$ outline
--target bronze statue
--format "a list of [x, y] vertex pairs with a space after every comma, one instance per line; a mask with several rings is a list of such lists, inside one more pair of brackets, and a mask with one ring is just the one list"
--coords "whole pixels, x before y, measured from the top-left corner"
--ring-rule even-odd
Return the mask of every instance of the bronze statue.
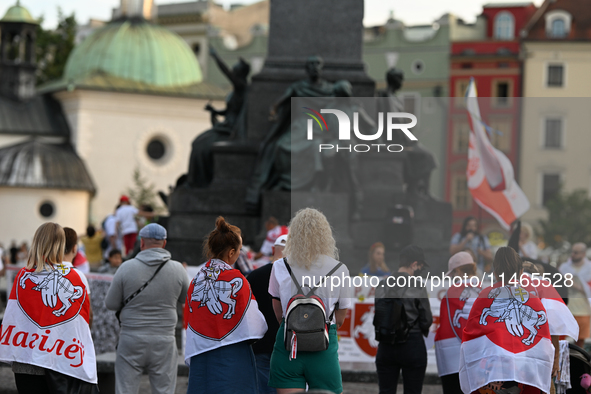
[[[204, 109], [211, 113], [212, 128], [199, 135], [192, 143], [192, 149], [186, 183], [190, 187], [202, 188], [207, 186], [211, 183], [213, 176], [213, 156], [211, 150], [213, 144], [231, 139], [244, 139], [246, 127], [245, 121], [246, 101], [248, 83], [247, 78], [250, 71], [250, 65], [241, 57], [231, 70], [219, 57], [213, 47], [210, 47], [210, 54], [222, 72], [232, 84], [233, 90], [226, 99], [226, 108], [222, 110], [217, 110], [208, 103]], [[218, 116], [225, 116], [223, 121], [218, 120]]]
[[[407, 186], [407, 193], [412, 195], [429, 196], [429, 183], [431, 172], [437, 167], [437, 163], [433, 154], [418, 141], [411, 141], [402, 134], [398, 134], [393, 139], [391, 143], [403, 145], [407, 156], [404, 168], [404, 179]], [[383, 108], [382, 111], [389, 112], [405, 112], [403, 103], [396, 95], [404, 80], [404, 75], [402, 71], [393, 67], [386, 72], [386, 78], [388, 85], [387, 91], [383, 96], [388, 98], [388, 104], [389, 108]]]
[[309, 78], [293, 83], [270, 109], [270, 117], [275, 123], [265, 139], [259, 152], [257, 162], [250, 187], [247, 191], [246, 204], [253, 209], [257, 209], [259, 204], [261, 190], [292, 190], [291, 167], [292, 140], [291, 129], [291, 98], [298, 97], [333, 97], [333, 84], [328, 82], [321, 78], [321, 73], [323, 62], [319, 56], [310, 56], [306, 62], [306, 72]]

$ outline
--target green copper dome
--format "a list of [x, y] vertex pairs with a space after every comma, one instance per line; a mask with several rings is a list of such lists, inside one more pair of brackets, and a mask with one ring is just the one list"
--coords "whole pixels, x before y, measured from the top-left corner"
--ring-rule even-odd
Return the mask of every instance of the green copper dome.
[[17, 4], [9, 8], [5, 15], [0, 21], [5, 22], [16, 22], [25, 23], [38, 24], [38, 21], [33, 18], [27, 9], [21, 6], [19, 1], [17, 1]]
[[135, 91], [139, 85], [140, 90], [167, 89], [197, 84], [202, 81], [202, 74], [196, 57], [188, 45], [176, 34], [164, 28], [140, 19], [125, 19], [114, 21], [94, 32], [73, 50], [66, 65], [62, 80], [71, 85], [86, 85], [100, 74], [103, 86], [105, 78], [116, 85], [111, 87], [125, 89], [126, 83]]

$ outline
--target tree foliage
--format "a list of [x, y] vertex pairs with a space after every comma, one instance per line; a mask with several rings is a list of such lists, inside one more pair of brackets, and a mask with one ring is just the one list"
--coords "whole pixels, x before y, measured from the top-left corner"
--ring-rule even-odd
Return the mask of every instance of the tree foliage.
[[149, 182], [147, 178], [143, 177], [139, 169], [135, 168], [133, 175], [133, 186], [126, 191], [135, 206], [140, 207], [149, 205], [153, 208], [155, 212], [161, 211], [161, 207], [158, 202], [159, 197], [155, 189], [156, 189], [155, 185]]
[[54, 30], [47, 30], [42, 27], [43, 18], [37, 29], [37, 39], [36, 37], [37, 51], [36, 53], [38, 66], [37, 73], [37, 84], [41, 85], [47, 82], [61, 78], [68, 58], [75, 45], [76, 30], [77, 26], [75, 15], [74, 13], [66, 17], [58, 6], [58, 27]]
[[546, 204], [546, 208], [548, 212], [548, 220], [541, 220], [540, 225], [543, 230], [543, 235], [545, 243], [550, 246], [559, 247], [565, 241], [572, 243], [583, 242], [591, 246], [591, 200], [587, 191], [583, 189], [579, 189], [569, 193], [559, 193]]

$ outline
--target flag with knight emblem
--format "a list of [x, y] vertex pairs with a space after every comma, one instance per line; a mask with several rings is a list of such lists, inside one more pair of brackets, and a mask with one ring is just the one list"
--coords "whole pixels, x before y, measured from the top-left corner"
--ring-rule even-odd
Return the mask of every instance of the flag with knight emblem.
[[537, 295], [540, 299], [546, 311], [548, 318], [549, 329], [552, 336], [568, 336], [577, 341], [579, 332], [579, 326], [577, 322], [569, 309], [550, 281], [546, 280], [540, 280], [536, 278], [530, 278], [529, 285], [525, 288], [531, 293]]
[[90, 301], [87, 295], [87, 290], [78, 272], [74, 269], [59, 265], [55, 270], [38, 272], [32, 269], [22, 268], [17, 275], [8, 300], [3, 321], [0, 327], [0, 361], [9, 363], [16, 362], [47, 368], [90, 383], [97, 383], [97, 376], [95, 352], [89, 325]]
[[459, 373], [461, 388], [464, 393], [472, 393], [492, 382], [515, 382], [540, 389], [544, 392], [549, 392], [554, 355], [554, 348], [551, 342], [548, 315], [540, 299], [521, 286], [502, 286], [498, 283], [481, 291], [473, 306], [463, 334], [460, 356], [460, 366]]
[[185, 363], [189, 366], [191, 357], [214, 349], [248, 340], [262, 338], [267, 330], [267, 325], [248, 282], [240, 272], [221, 260], [213, 259], [208, 261], [191, 282], [188, 291], [184, 314], [184, 321], [186, 332]]
[[468, 281], [465, 281], [461, 284], [455, 285], [449, 288], [445, 296], [441, 301], [440, 308], [440, 324], [437, 330], [435, 338], [435, 348], [438, 372], [439, 376], [443, 376], [458, 373], [459, 367], [460, 350], [462, 339], [462, 333], [468, 320], [471, 309], [475, 300], [481, 291], [481, 287], [474, 287], [470, 286]]

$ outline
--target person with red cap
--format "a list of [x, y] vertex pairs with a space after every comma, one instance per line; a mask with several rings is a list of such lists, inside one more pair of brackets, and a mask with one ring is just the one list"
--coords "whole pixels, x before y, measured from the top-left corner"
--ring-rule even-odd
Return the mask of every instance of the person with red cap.
[[120, 207], [116, 210], [115, 217], [119, 227], [119, 231], [122, 236], [125, 250], [125, 254], [129, 254], [133, 250], [137, 237], [138, 228], [136, 220], [136, 216], [139, 212], [139, 210], [131, 204], [128, 196], [122, 195], [120, 199]]

